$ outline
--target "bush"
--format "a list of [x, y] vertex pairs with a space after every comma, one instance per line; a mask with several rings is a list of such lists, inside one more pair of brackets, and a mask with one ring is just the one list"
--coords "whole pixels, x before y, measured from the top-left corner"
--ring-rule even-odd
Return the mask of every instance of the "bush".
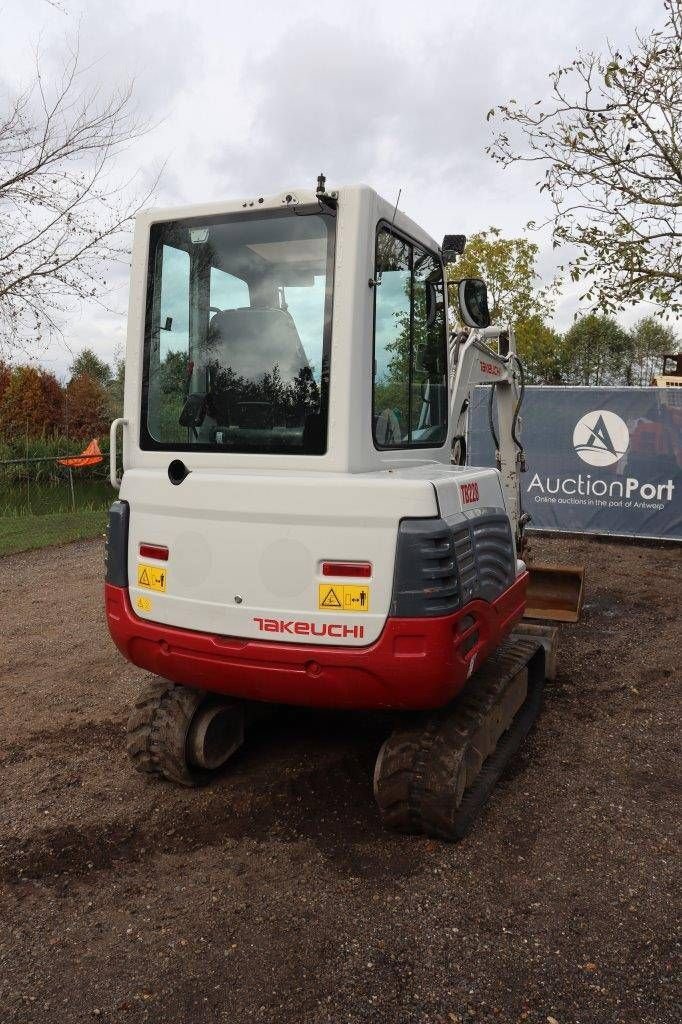
[[86, 374], [82, 374], [71, 379], [66, 389], [66, 399], [69, 417], [69, 434], [89, 440], [106, 432], [110, 421], [109, 403], [106, 391], [100, 382]]
[[0, 401], [0, 435], [7, 437], [44, 435], [56, 432], [64, 421], [64, 393], [54, 374], [33, 366], [17, 366], [12, 368], [5, 382]]

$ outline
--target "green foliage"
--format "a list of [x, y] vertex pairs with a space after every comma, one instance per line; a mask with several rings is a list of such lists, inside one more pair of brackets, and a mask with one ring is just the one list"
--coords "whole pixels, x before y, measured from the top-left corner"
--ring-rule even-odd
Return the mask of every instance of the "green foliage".
[[[18, 456], [25, 456], [27, 437], [31, 448], [46, 442], [56, 454], [74, 453], [80, 442], [107, 435], [110, 421], [123, 412], [124, 361], [118, 358], [112, 368], [88, 349], [84, 349], [72, 363], [70, 380], [65, 388], [61, 386], [54, 374], [34, 365], [10, 365], [0, 360], [0, 460], [4, 443], [11, 446], [15, 441], [19, 446]], [[70, 440], [64, 443], [62, 437], [68, 434]]]
[[85, 348], [75, 358], [70, 368], [70, 375], [71, 379], [85, 375], [105, 387], [112, 381], [112, 371], [110, 366], [106, 362], [102, 360], [89, 348]]
[[585, 282], [585, 298], [603, 312], [615, 312], [643, 300], [656, 304], [665, 315], [682, 311], [682, 147], [679, 140], [682, 109], [682, 6], [679, 0], [665, 0], [666, 21], [663, 28], [638, 37], [625, 55], [611, 48], [604, 54], [579, 51], [572, 62], [550, 73], [551, 95], [526, 106], [513, 100], [488, 113], [488, 119], [498, 117], [503, 125], [487, 151], [502, 167], [525, 161], [545, 170], [536, 184], [552, 205], [554, 245], [568, 244], [573, 253], [568, 267], [573, 280]]
[[448, 270], [448, 279], [481, 278], [487, 283], [489, 306], [492, 323], [499, 326], [509, 322], [515, 328], [519, 353], [523, 361], [528, 383], [559, 384], [563, 382], [562, 345], [560, 335], [544, 322], [552, 314], [555, 283], [542, 287], [536, 268], [538, 245], [525, 238], [503, 238], [499, 229], [492, 227], [487, 231], [479, 232], [469, 238], [464, 252]]
[[[0, 436], [0, 462], [9, 460], [24, 459], [28, 456], [32, 459], [55, 459], [62, 456], [78, 454], [82, 445], [72, 437], [67, 437], [63, 434], [45, 434], [31, 437], [27, 438], [23, 435], [15, 435], [10, 438]], [[108, 457], [108, 432], [99, 439], [100, 448], [104, 456]]]
[[524, 238], [504, 239], [496, 227], [473, 235], [468, 241], [464, 253], [455, 264], [448, 267], [448, 277], [452, 280], [478, 276], [487, 282], [492, 323], [499, 324], [511, 321], [515, 328], [518, 350], [524, 364], [527, 383], [551, 385], [648, 385], [660, 366], [660, 356], [677, 351], [679, 343], [674, 332], [654, 317], [645, 317], [637, 323], [631, 332], [624, 330], [611, 316], [592, 314], [577, 319], [563, 337], [545, 322], [552, 311], [552, 297], [555, 285], [540, 287], [536, 267], [538, 246]]
[[562, 347], [563, 383], [571, 385], [586, 385], [603, 386], [625, 384], [630, 363], [631, 337], [613, 318], [603, 315], [591, 314], [576, 321], [564, 335]]
[[159, 368], [161, 392], [166, 395], [183, 395], [187, 392], [189, 379], [189, 357], [187, 351], [169, 351]]
[[564, 351], [562, 338], [560, 334], [542, 321], [541, 316], [533, 316], [520, 322], [516, 327], [517, 349], [524, 366], [526, 384], [561, 385], [564, 381]]
[[630, 333], [631, 343], [629, 364], [626, 375], [628, 384], [646, 386], [650, 384], [653, 376], [660, 372], [663, 355], [678, 352], [679, 342], [674, 331], [653, 316], [640, 318]]
[[[387, 409], [396, 417], [402, 439], [414, 444], [414, 431], [430, 429], [432, 437], [440, 437], [440, 426], [444, 421], [446, 367], [444, 357], [445, 305], [441, 267], [432, 255], [415, 247], [411, 257], [407, 245], [385, 230], [380, 237], [377, 265], [379, 280], [376, 300], [377, 322], [384, 313], [392, 322], [392, 329], [386, 337], [377, 336], [376, 354], [381, 365], [374, 380], [374, 413], [379, 418]], [[393, 285], [384, 293], [390, 277]]]
[[487, 283], [489, 307], [492, 323], [498, 325], [510, 322], [514, 326], [538, 317], [541, 321], [552, 314], [553, 308], [552, 296], [554, 285], [540, 287], [536, 267], [538, 245], [525, 238], [503, 238], [499, 229], [492, 227], [488, 230], [476, 233], [468, 239], [464, 253], [447, 270], [449, 280], [459, 280], [465, 278], [481, 278]]
[[[255, 382], [234, 373], [230, 367], [222, 369], [217, 362], [211, 365], [211, 391], [209, 395], [209, 411], [218, 424], [227, 426], [233, 419], [238, 423], [240, 416], [236, 410], [237, 405], [263, 404], [263, 415], [272, 419], [272, 426], [303, 426], [307, 415], [319, 411], [320, 393], [309, 366], [301, 367], [296, 377], [288, 382], [284, 380], [276, 363], [270, 373], [265, 373]], [[258, 418], [257, 409], [253, 414]]]
[[167, 442], [187, 442], [187, 429], [180, 426], [179, 420], [189, 389], [189, 357], [187, 351], [169, 351], [158, 368], [159, 378], [159, 399], [158, 404], [159, 426], [159, 436]]
[[[54, 435], [29, 438], [16, 435], [11, 439], [0, 439], [0, 516], [5, 515], [10, 507], [21, 505], [24, 500], [22, 489], [29, 488], [35, 497], [36, 489], [43, 489], [46, 495], [48, 488], [63, 488], [67, 471], [57, 460], [65, 456], [78, 455], [84, 446], [81, 442], [64, 436]], [[100, 449], [103, 455], [103, 462], [93, 466], [83, 466], [74, 471], [79, 485], [86, 490], [92, 484], [97, 494], [99, 485], [105, 481], [108, 464], [108, 435], [99, 438]], [[64, 490], [61, 496], [69, 504], [68, 496]], [[46, 497], [40, 504], [52, 504]]]

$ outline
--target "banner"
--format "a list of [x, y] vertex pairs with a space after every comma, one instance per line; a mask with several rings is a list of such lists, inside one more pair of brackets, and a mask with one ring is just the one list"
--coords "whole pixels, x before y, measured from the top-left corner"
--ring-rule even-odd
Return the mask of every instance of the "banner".
[[[682, 388], [551, 387], [527, 386], [521, 413], [522, 433], [528, 468], [521, 481], [522, 508], [533, 517], [529, 528], [682, 541]], [[468, 443], [468, 465], [494, 465], [494, 450], [488, 422], [489, 388], [479, 386], [473, 393], [469, 414]]]

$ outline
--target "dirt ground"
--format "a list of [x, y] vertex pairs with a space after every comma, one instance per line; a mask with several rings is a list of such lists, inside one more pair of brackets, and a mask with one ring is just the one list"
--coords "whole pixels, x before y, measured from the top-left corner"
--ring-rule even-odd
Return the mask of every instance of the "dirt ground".
[[124, 663], [106, 634], [101, 600], [102, 542], [85, 542], [0, 559], [0, 759], [3, 796], [0, 809], [0, 1020], [5, 1024], [92, 1022], [342, 1022], [671, 1024], [680, 1020], [673, 933], [679, 874], [675, 794], [680, 759], [676, 741], [680, 677], [682, 550], [573, 541], [535, 540], [535, 557], [587, 565], [587, 600], [582, 623], [562, 628], [558, 680], [549, 687], [542, 717], [467, 841], [455, 846], [385, 834], [379, 827], [371, 793], [371, 767], [385, 727], [367, 716], [289, 712], [262, 725], [228, 771], [206, 790], [184, 791], [133, 774], [124, 751], [124, 725], [130, 703], [146, 675]]

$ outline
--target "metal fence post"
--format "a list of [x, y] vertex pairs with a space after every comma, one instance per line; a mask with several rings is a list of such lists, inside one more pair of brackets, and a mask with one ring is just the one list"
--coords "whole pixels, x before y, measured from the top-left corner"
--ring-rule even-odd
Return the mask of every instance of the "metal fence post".
[[31, 514], [30, 484], [30, 475], [29, 452], [28, 443], [29, 445], [28, 434], [28, 421], [26, 421], [25, 453], [26, 463], [27, 498], [27, 513]]

